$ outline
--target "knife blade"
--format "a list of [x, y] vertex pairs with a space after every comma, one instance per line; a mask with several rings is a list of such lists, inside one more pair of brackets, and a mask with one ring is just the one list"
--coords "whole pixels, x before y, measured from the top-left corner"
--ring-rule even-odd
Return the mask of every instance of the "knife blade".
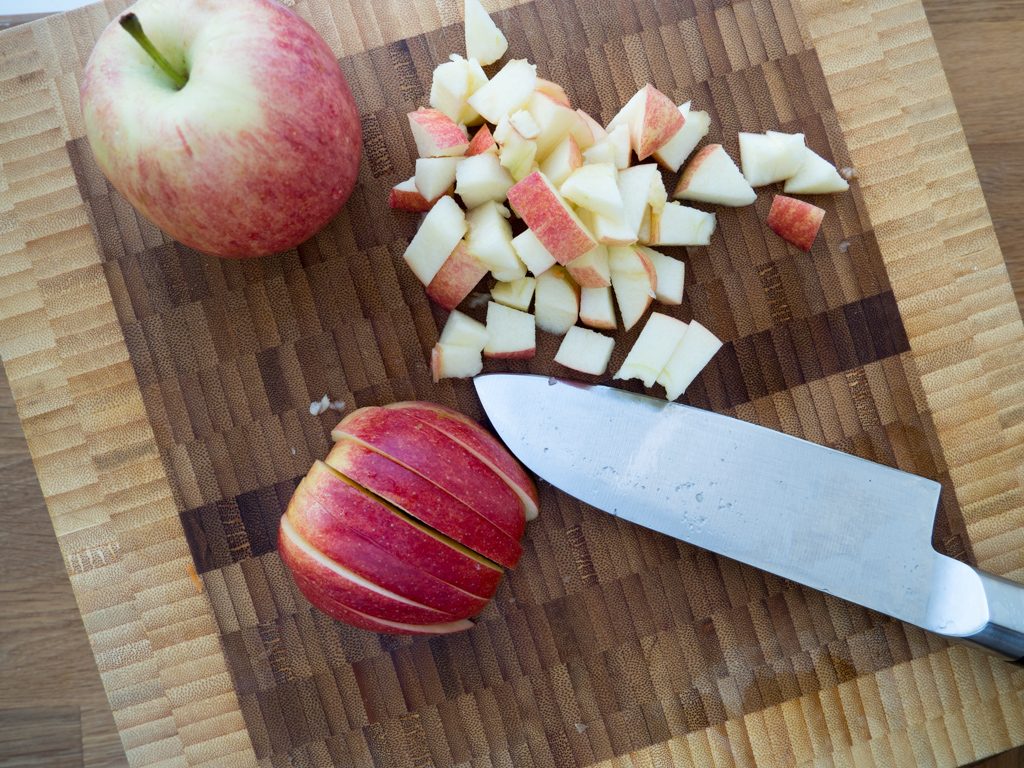
[[1024, 586], [976, 570], [934, 550], [930, 542], [941, 486], [935, 482], [738, 419], [605, 386], [588, 386], [535, 375], [490, 374], [476, 377], [475, 386], [491, 423], [512, 452], [530, 469], [556, 487], [597, 508], [634, 523], [941, 634], [971, 642], [1016, 662], [1024, 658]]

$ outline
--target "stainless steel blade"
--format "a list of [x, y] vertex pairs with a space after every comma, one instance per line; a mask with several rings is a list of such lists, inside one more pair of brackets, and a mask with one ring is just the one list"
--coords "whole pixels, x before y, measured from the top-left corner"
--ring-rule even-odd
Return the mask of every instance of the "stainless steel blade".
[[[970, 567], [936, 554], [930, 543], [940, 489], [938, 483], [733, 418], [607, 387], [579, 385], [538, 376], [498, 374], [476, 377], [476, 387], [489, 418], [506, 444], [528, 467], [555, 486], [613, 515], [906, 621], [950, 635], [967, 635], [988, 619], [983, 587]], [[936, 583], [948, 586], [935, 593]]]

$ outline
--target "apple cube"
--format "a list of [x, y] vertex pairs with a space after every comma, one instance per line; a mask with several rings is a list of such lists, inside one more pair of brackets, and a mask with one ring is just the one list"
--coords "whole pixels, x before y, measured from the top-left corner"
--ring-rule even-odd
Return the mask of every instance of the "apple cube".
[[425, 216], [416, 234], [405, 250], [404, 259], [421, 283], [429, 285], [451, 253], [458, 245], [467, 231], [466, 215], [452, 197], [443, 196]]
[[721, 341], [697, 321], [691, 321], [681, 342], [657, 377], [657, 382], [665, 387], [667, 400], [673, 401], [681, 396], [722, 345]]
[[483, 366], [483, 362], [481, 352], [471, 348], [438, 343], [432, 350], [430, 364], [433, 383], [436, 383], [445, 378], [469, 378], [481, 373]]
[[485, 325], [457, 310], [453, 310], [450, 314], [440, 335], [438, 344], [459, 347], [466, 347], [478, 351], [482, 351], [487, 342], [488, 336]]
[[508, 190], [508, 201], [518, 216], [523, 219], [549, 253], [562, 265], [594, 248], [596, 242], [574, 211], [569, 206], [543, 173], [535, 171]]
[[464, 159], [460, 157], [432, 157], [416, 159], [416, 172], [414, 178], [414, 182], [417, 189], [427, 200], [435, 200], [450, 190], [455, 181], [457, 166]]
[[469, 143], [468, 137], [464, 129], [453, 121], [449, 116], [437, 109], [421, 108], [408, 114], [409, 123], [420, 157], [424, 158], [441, 157], [455, 157], [464, 155]]
[[508, 190], [514, 182], [511, 176], [501, 165], [497, 155], [487, 152], [462, 159], [458, 164], [455, 175], [455, 190], [468, 209], [473, 209], [488, 201], [503, 202], [506, 198]]
[[617, 326], [612, 297], [612, 291], [610, 287], [596, 288], [590, 288], [582, 287], [581, 292], [580, 321], [585, 325], [595, 328], [614, 330]]
[[778, 235], [801, 250], [810, 251], [825, 215], [824, 210], [807, 202], [782, 195], [775, 195], [766, 223]]
[[513, 128], [523, 137], [531, 140], [536, 139], [540, 134], [540, 127], [530, 112], [525, 109], [521, 109], [516, 112], [511, 114], [509, 118], [509, 124]]
[[804, 134], [784, 134], [776, 132], [761, 134], [740, 132], [738, 135], [741, 155], [741, 163], [743, 175], [751, 186], [762, 186], [787, 179], [797, 173], [805, 159]]
[[536, 67], [525, 60], [515, 59], [507, 62], [500, 71], [469, 98], [468, 104], [490, 123], [497, 124], [504, 115], [510, 114], [526, 106], [534, 92], [536, 83]]
[[518, 257], [525, 265], [531, 274], [538, 276], [543, 273], [556, 263], [555, 259], [540, 242], [532, 230], [527, 229], [512, 239], [513, 247]]
[[515, 280], [525, 275], [525, 267], [519, 260], [512, 246], [511, 227], [508, 220], [509, 212], [505, 207], [492, 201], [483, 204], [469, 212], [466, 217], [468, 228], [467, 242], [469, 251], [483, 262], [498, 280]]
[[[644, 212], [653, 196], [659, 198], [658, 188], [664, 193], [664, 188], [659, 170], [655, 164], [641, 164], [619, 171], [617, 179], [623, 204], [620, 217], [635, 241], [642, 221]], [[665, 203], [659, 200], [659, 207], [663, 208]]]
[[536, 138], [538, 147], [537, 158], [543, 159], [568, 135], [572, 134], [579, 124], [579, 116], [570, 108], [542, 92], [536, 91], [531, 98], [528, 107], [538, 126], [538, 134]]
[[696, 154], [680, 178], [674, 193], [675, 199], [692, 200], [735, 207], [752, 204], [756, 198], [756, 193], [721, 145], [712, 144], [705, 147]]
[[616, 159], [616, 149], [606, 137], [582, 152], [584, 164], [602, 164], [609, 163], [615, 165]]
[[655, 269], [656, 275], [656, 300], [667, 305], [678, 305], [682, 303], [685, 277], [685, 264], [680, 260], [668, 256], [648, 247], [642, 246], [636, 246], [649, 258]]
[[555, 265], [536, 278], [535, 307], [536, 324], [539, 329], [552, 334], [561, 335], [574, 325], [578, 317], [579, 307], [579, 288], [572, 280], [564, 267]]
[[598, 288], [610, 286], [610, 272], [608, 252], [606, 245], [599, 244], [585, 254], [568, 263], [566, 267], [571, 277], [581, 288], [594, 287]]
[[541, 78], [537, 78], [536, 85], [537, 92], [544, 94], [557, 103], [567, 107], [570, 107], [570, 100], [562, 86], [557, 83]]
[[497, 154], [498, 146], [488, 125], [483, 124], [476, 132], [470, 142], [466, 151], [466, 157], [487, 153]]
[[487, 318], [488, 341], [484, 349], [484, 355], [490, 358], [519, 359], [532, 358], [535, 353], [535, 323], [533, 315], [493, 302], [488, 303]]
[[582, 166], [572, 173], [560, 188], [561, 194], [570, 201], [599, 215], [610, 217], [618, 217], [623, 206], [623, 198], [620, 193], [615, 166], [609, 162]]
[[582, 154], [574, 137], [570, 135], [563, 138], [561, 142], [550, 152], [540, 164], [540, 169], [549, 179], [553, 185], [560, 187], [571, 174], [582, 165]]
[[611, 247], [609, 251], [612, 286], [623, 322], [625, 330], [629, 330], [639, 321], [650, 305], [656, 294], [657, 278], [655, 268], [646, 254], [636, 248], [628, 247]]
[[637, 238], [637, 233], [626, 224], [620, 214], [613, 217], [600, 216], [581, 208], [579, 212], [582, 219], [599, 243], [610, 246], [623, 246], [633, 244]]
[[629, 167], [631, 155], [631, 140], [629, 131], [626, 126], [620, 126], [609, 132], [606, 140], [613, 149], [613, 161], [617, 169], [621, 170]]
[[626, 102], [609, 122], [605, 129], [607, 133], [620, 126], [625, 126], [627, 130], [632, 131], [632, 127], [636, 119], [642, 119], [642, 114], [646, 97], [645, 89], [640, 89]]
[[426, 290], [429, 297], [445, 309], [452, 310], [466, 297], [487, 273], [489, 267], [467, 249], [465, 241], [458, 244], [429, 283]]
[[534, 293], [536, 280], [532, 277], [524, 277], [517, 280], [505, 282], [500, 281], [495, 284], [491, 291], [491, 296], [493, 300], [506, 306], [526, 312], [529, 311], [530, 304]]
[[787, 193], [804, 194], [826, 194], [849, 190], [849, 184], [837, 171], [835, 166], [810, 149], [806, 148], [803, 162], [796, 174], [786, 180], [783, 191]]
[[627, 113], [623, 118], [623, 122], [628, 125], [632, 148], [636, 153], [639, 160], [644, 160], [668, 142], [685, 125], [685, 118], [676, 105], [666, 96], [652, 85], [648, 84], [633, 98], [638, 101], [631, 100], [624, 109]]
[[505, 133], [498, 154], [500, 163], [509, 173], [514, 181], [519, 181], [531, 173], [535, 166], [535, 160], [537, 147], [535, 142], [527, 139], [520, 134], [513, 127]]
[[614, 378], [619, 380], [640, 379], [647, 388], [652, 387], [684, 337], [687, 331], [687, 323], [660, 313], [653, 312]]
[[448, 62], [443, 63], [434, 69], [430, 95], [430, 106], [446, 114], [453, 122], [461, 124], [475, 124], [482, 119], [467, 103], [469, 97], [481, 86], [487, 82], [487, 77], [477, 60], [464, 58], [454, 53]]
[[488, 14], [479, 0], [465, 0], [464, 9], [465, 35], [467, 56], [477, 59], [482, 65], [488, 65], [498, 60], [504, 54], [508, 47], [508, 43], [505, 36]]
[[668, 141], [654, 152], [655, 159], [664, 167], [672, 171], [677, 171], [709, 131], [710, 125], [710, 118], [707, 112], [701, 111], [692, 111], [690, 107], [691, 101], [679, 106], [679, 111], [684, 117], [684, 125]]
[[409, 212], [425, 212], [431, 209], [439, 198], [431, 200], [426, 199], [416, 187], [414, 176], [394, 186], [390, 191], [388, 203], [390, 208]]
[[614, 339], [592, 330], [574, 326], [567, 332], [554, 359], [555, 362], [573, 370], [592, 375], [600, 375], [605, 372], [614, 348]]
[[716, 221], [714, 214], [683, 206], [676, 202], [669, 202], [664, 208], [655, 225], [654, 216], [652, 216], [650, 245], [708, 245], [715, 229]]

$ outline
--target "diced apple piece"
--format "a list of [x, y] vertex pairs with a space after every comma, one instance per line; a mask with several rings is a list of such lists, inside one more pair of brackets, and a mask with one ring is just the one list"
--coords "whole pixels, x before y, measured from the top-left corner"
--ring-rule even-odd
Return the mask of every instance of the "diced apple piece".
[[450, 378], [469, 378], [479, 374], [482, 370], [483, 364], [481, 352], [471, 348], [438, 343], [431, 351], [431, 368], [432, 380], [436, 383], [443, 379]]
[[540, 133], [540, 127], [530, 112], [525, 109], [522, 109], [510, 115], [509, 120], [510, 125], [522, 136], [527, 139], [536, 139]]
[[712, 143], [699, 151], [691, 161], [680, 178], [674, 193], [676, 199], [691, 200], [736, 207], [752, 204], [756, 198], [756, 193], [721, 145]]
[[574, 137], [570, 135], [563, 138], [561, 142], [555, 147], [540, 164], [540, 170], [548, 177], [552, 184], [558, 187], [577, 169], [582, 166], [582, 154]]
[[514, 182], [495, 154], [484, 152], [461, 160], [456, 168], [455, 179], [455, 190], [469, 210], [475, 208], [488, 201], [503, 202], [506, 198], [507, 192]]
[[504, 282], [500, 281], [495, 284], [491, 291], [491, 296], [493, 300], [506, 306], [526, 312], [529, 311], [530, 304], [534, 293], [536, 280], [532, 277], [525, 277], [512, 281]]
[[579, 305], [579, 287], [572, 281], [565, 267], [557, 265], [546, 271], [537, 278], [535, 298], [535, 309], [536, 325], [540, 330], [557, 335], [561, 335], [574, 325], [578, 317]]
[[849, 184], [837, 171], [835, 166], [810, 149], [806, 148], [803, 162], [796, 174], [786, 180], [783, 191], [787, 193], [804, 194], [826, 194], [849, 190]]
[[676, 105], [666, 96], [652, 85], [648, 84], [640, 92], [641, 102], [628, 117], [632, 149], [636, 152], [638, 159], [642, 161], [666, 144], [685, 125], [685, 118]]
[[617, 169], [625, 169], [629, 167], [631, 154], [631, 141], [629, 131], [626, 126], [620, 126], [609, 132], [607, 140], [613, 149], [613, 161]]
[[535, 90], [536, 78], [536, 67], [525, 60], [515, 59], [507, 62], [500, 71], [469, 98], [468, 104], [490, 123], [497, 124], [502, 117], [526, 106]]
[[610, 286], [610, 271], [607, 247], [600, 244], [585, 254], [568, 263], [566, 267], [571, 277], [581, 288], [594, 287], [605, 287]]
[[453, 121], [448, 115], [436, 109], [421, 108], [408, 114], [409, 123], [420, 157], [424, 158], [445, 157], [455, 157], [464, 155], [469, 143], [468, 137], [464, 129]]
[[[594, 132], [591, 123], [584, 117], [585, 113], [580, 110], [576, 110], [576, 118], [570, 129], [570, 134], [575, 140], [581, 151], [593, 145], [598, 139]], [[598, 125], [597, 128], [602, 131], [603, 137], [603, 130]]]
[[652, 178], [647, 200], [651, 210], [660, 214], [668, 200], [668, 194], [664, 182], [660, 173], [655, 173]]
[[584, 164], [602, 164], [609, 163], [614, 165], [616, 160], [616, 149], [606, 137], [582, 152]]
[[505, 36], [488, 14], [479, 0], [465, 0], [464, 9], [465, 35], [467, 56], [476, 59], [483, 65], [488, 65], [498, 60], [507, 50], [508, 44]]
[[618, 185], [623, 202], [620, 217], [626, 227], [632, 235], [634, 241], [637, 236], [642, 220], [644, 211], [648, 204], [655, 184], [661, 185], [660, 172], [655, 164], [641, 164], [619, 171], [617, 178]]
[[622, 319], [625, 330], [629, 330], [639, 321], [650, 305], [656, 294], [656, 270], [646, 254], [633, 247], [611, 247], [609, 251], [612, 286]]
[[513, 127], [506, 134], [499, 150], [499, 157], [500, 163], [509, 173], [515, 182], [521, 180], [534, 170], [536, 153], [536, 143], [522, 136]]
[[649, 204], [644, 212], [640, 227], [638, 231], [637, 242], [644, 244], [649, 244], [655, 241], [659, 232], [660, 226], [660, 214], [653, 211]]
[[742, 173], [751, 186], [761, 186], [784, 180], [796, 174], [805, 159], [804, 134], [785, 134], [774, 132], [763, 134], [740, 132], [738, 136], [741, 156]]
[[443, 196], [425, 216], [416, 234], [405, 250], [404, 259], [421, 283], [429, 285], [448, 257], [460, 242], [467, 229], [466, 215], [452, 197]]
[[489, 268], [478, 257], [471, 253], [464, 242], [459, 243], [445, 261], [427, 287], [428, 296], [445, 309], [452, 310], [463, 301], [486, 274]]
[[511, 226], [508, 221], [508, 209], [497, 203], [492, 201], [483, 204], [469, 212], [466, 218], [468, 226], [467, 244], [470, 252], [482, 261], [491, 270], [497, 280], [515, 280], [525, 275], [525, 267], [519, 260], [512, 246]]
[[453, 310], [450, 314], [442, 331], [438, 343], [444, 345], [470, 348], [478, 351], [482, 351], [487, 342], [488, 336], [485, 325], [457, 310]]
[[483, 124], [476, 132], [470, 142], [466, 151], [466, 157], [474, 156], [485, 153], [492, 153], [496, 155], [498, 150], [497, 144], [488, 125]]
[[527, 229], [512, 239], [513, 247], [518, 257], [525, 265], [531, 274], [538, 276], [543, 273], [557, 262], [540, 242], [532, 230]]
[[710, 125], [710, 118], [707, 112], [701, 111], [694, 111], [690, 109], [691, 101], [679, 106], [679, 111], [684, 117], [684, 124], [665, 144], [654, 152], [655, 159], [664, 167], [672, 171], [677, 171], [709, 131]]
[[410, 212], [425, 212], [431, 209], [439, 197], [432, 200], [427, 200], [416, 187], [414, 176], [394, 186], [390, 191], [388, 204], [390, 208]]
[[535, 321], [533, 315], [507, 307], [492, 301], [487, 306], [487, 321], [488, 341], [484, 349], [484, 356], [491, 358], [519, 359], [532, 358], [535, 353]]
[[589, 288], [583, 287], [581, 292], [580, 321], [585, 325], [595, 328], [614, 330], [617, 326], [612, 298], [612, 291], [610, 287], [596, 288]]
[[682, 395], [695, 378], [722, 346], [722, 342], [697, 321], [691, 321], [681, 342], [657, 378], [657, 382], [666, 388], [666, 398], [672, 402]]
[[570, 107], [570, 99], [562, 87], [557, 83], [541, 78], [537, 78], [536, 87], [537, 91], [544, 94], [556, 102], [566, 107]]
[[621, 125], [632, 131], [632, 127], [636, 121], [642, 119], [642, 114], [646, 97], [645, 89], [640, 89], [626, 102], [609, 122], [605, 129], [608, 133]]
[[467, 60], [454, 53], [449, 61], [441, 64], [434, 70], [430, 96], [430, 106], [444, 113], [455, 123], [468, 124], [476, 124], [482, 119], [467, 103], [468, 98], [487, 81], [487, 77], [477, 60], [471, 59]]
[[565, 264], [588, 251], [596, 245], [596, 241], [573, 210], [569, 206], [543, 173], [535, 171], [508, 190], [508, 201], [518, 216], [523, 219], [547, 251], [561, 264]]
[[609, 246], [624, 246], [633, 244], [637, 238], [637, 233], [628, 227], [620, 215], [613, 217], [600, 216], [581, 208], [579, 212], [582, 219], [594, 235], [598, 243]]
[[451, 189], [455, 181], [457, 166], [464, 159], [460, 157], [432, 157], [416, 159], [414, 182], [417, 189], [426, 200], [435, 200]]
[[568, 135], [572, 134], [579, 124], [579, 116], [570, 108], [542, 92], [538, 91], [532, 95], [528, 105], [529, 110], [535, 120], [538, 127], [537, 144], [537, 158], [543, 160]]
[[807, 202], [782, 195], [775, 195], [766, 223], [775, 233], [790, 243], [804, 251], [810, 251], [825, 215], [824, 210]]
[[651, 237], [650, 245], [708, 245], [715, 228], [716, 220], [714, 214], [681, 205], [677, 202], [670, 202], [664, 208], [661, 215], [657, 217], [657, 231], [655, 232], [655, 220], [652, 214]]
[[600, 375], [605, 372], [614, 348], [614, 339], [594, 331], [573, 325], [567, 332], [554, 359], [555, 362], [573, 370], [592, 375]]
[[562, 196], [574, 203], [599, 215], [614, 217], [619, 215], [623, 206], [623, 198], [619, 191], [616, 168], [611, 162], [582, 166], [572, 173], [560, 188]]
[[684, 337], [687, 331], [687, 323], [660, 313], [652, 313], [640, 334], [614, 378], [619, 380], [640, 379], [646, 388], [652, 387]]
[[[576, 109], [577, 115], [581, 118], [582, 124], [586, 125], [589, 129], [592, 143], [596, 143], [607, 137], [607, 131], [588, 113], [581, 109]], [[580, 143], [581, 150], [586, 148], [583, 143]]]
[[667, 305], [678, 305], [682, 303], [685, 277], [685, 264], [680, 260], [668, 256], [646, 246], [636, 246], [649, 258], [655, 269], [656, 275], [656, 300]]

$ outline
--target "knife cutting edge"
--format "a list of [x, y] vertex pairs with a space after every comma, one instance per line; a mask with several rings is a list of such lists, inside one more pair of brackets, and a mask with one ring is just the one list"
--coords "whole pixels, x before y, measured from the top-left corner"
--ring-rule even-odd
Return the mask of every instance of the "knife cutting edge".
[[967, 642], [1007, 660], [1024, 665], [1024, 587], [936, 552], [930, 543], [941, 487], [938, 483], [738, 419], [605, 386], [589, 386], [536, 375], [488, 374], [474, 379], [484, 409], [500, 437], [526, 466], [556, 487], [615, 516], [956, 640]]

